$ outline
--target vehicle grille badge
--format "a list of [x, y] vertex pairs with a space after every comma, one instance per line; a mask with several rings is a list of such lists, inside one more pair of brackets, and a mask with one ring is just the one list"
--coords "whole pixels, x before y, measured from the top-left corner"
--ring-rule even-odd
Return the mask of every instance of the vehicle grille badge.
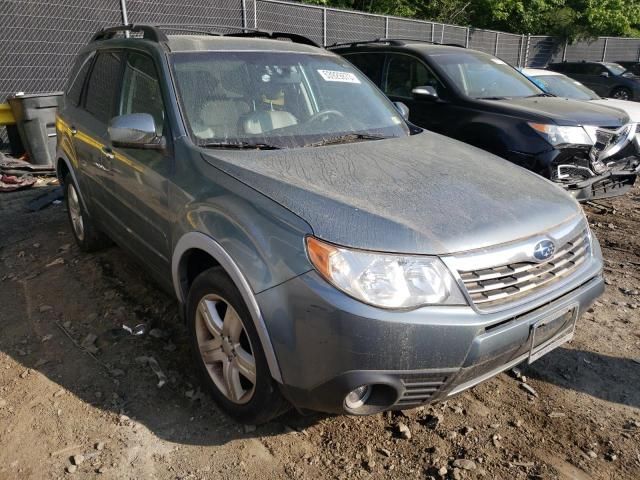
[[555, 245], [552, 241], [548, 240], [542, 240], [535, 245], [533, 255], [537, 261], [545, 261], [550, 259], [554, 254], [556, 249]]

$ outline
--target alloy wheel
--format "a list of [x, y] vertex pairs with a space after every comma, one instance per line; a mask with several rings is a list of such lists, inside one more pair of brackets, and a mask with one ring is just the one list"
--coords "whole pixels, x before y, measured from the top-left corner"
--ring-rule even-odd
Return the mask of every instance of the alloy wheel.
[[630, 95], [629, 94], [626, 90], [621, 89], [614, 92], [613, 98], [620, 100], [628, 100], [630, 99]]
[[71, 221], [74, 232], [79, 241], [84, 241], [84, 224], [82, 216], [82, 213], [77, 192], [73, 184], [69, 183], [67, 192], [68, 196], [68, 208]]
[[220, 392], [233, 403], [240, 404], [245, 404], [250, 401], [254, 394], [256, 381], [256, 364], [248, 335], [237, 312], [230, 303], [220, 296], [212, 294], [202, 298], [198, 304], [196, 315], [196, 334], [200, 354], [210, 377]]

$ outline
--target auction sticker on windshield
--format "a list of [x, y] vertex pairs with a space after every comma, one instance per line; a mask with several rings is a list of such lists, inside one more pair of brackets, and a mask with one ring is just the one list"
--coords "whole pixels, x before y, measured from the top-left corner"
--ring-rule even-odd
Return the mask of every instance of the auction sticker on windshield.
[[353, 73], [349, 72], [329, 70], [320, 69], [317, 70], [320, 75], [325, 81], [338, 82], [360, 84], [360, 81]]

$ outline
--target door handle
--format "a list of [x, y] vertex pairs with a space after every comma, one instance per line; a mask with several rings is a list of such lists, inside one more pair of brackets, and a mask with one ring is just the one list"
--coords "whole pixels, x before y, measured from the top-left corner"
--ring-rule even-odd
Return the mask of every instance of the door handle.
[[111, 148], [104, 146], [106, 147], [102, 147], [102, 152], [105, 157], [109, 160], [111, 161], [112, 160], [116, 157], [115, 156]]

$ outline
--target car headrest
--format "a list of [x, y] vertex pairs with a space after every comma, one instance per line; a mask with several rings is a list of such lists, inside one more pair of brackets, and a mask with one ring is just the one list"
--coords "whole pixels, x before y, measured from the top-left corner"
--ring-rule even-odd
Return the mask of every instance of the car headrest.
[[296, 117], [290, 113], [285, 111], [257, 111], [245, 116], [242, 120], [242, 129], [248, 134], [262, 134], [274, 130], [298, 124]]

